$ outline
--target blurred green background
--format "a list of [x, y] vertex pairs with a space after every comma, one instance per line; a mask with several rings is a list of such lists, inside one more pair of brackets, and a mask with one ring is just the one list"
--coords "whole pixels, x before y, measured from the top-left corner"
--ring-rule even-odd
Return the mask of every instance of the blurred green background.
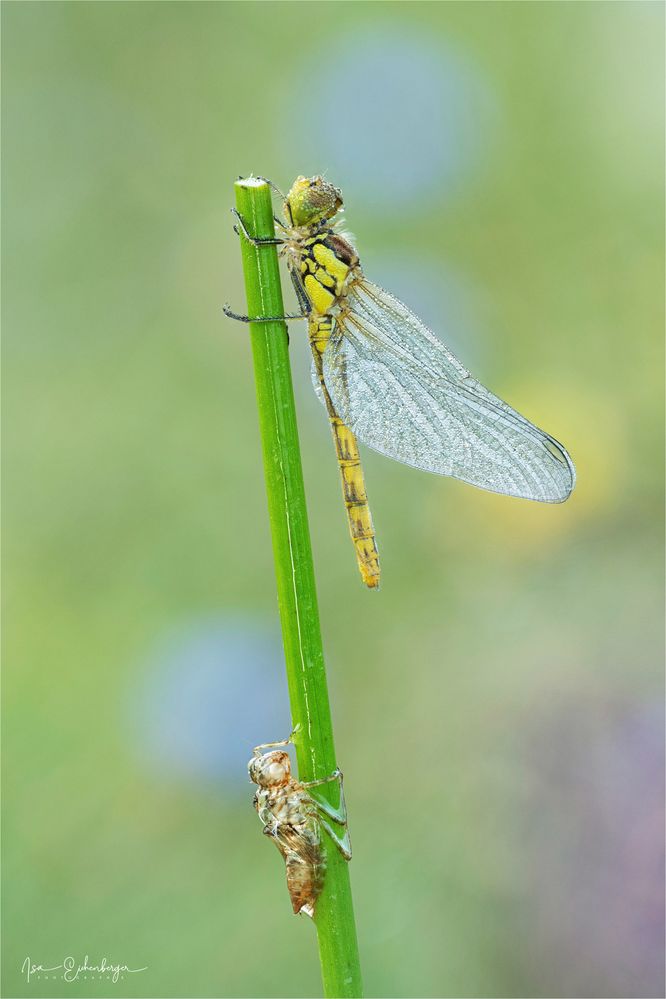
[[[352, 879], [368, 996], [662, 996], [662, 653], [663, 5], [655, 3], [261, 3], [3, 3], [3, 163], [5, 381], [4, 994], [8, 996], [310, 996], [320, 992], [313, 926], [291, 916], [280, 858], [262, 839], [244, 769], [252, 745], [289, 732], [248, 335], [220, 314], [224, 300], [244, 309], [239, 250], [229, 216], [235, 176], [259, 172], [286, 188], [297, 174], [324, 172], [340, 187], [366, 272], [417, 310], [487, 385], [566, 444], [578, 466], [579, 484], [566, 506], [546, 507], [488, 494], [363, 453], [384, 571], [379, 596], [362, 589], [348, 541], [330, 432], [309, 382], [308, 350], [299, 325], [291, 333], [295, 386], [339, 759], [344, 769], [354, 848]], [[67, 956], [148, 969], [118, 979], [25, 976], [24, 961], [57, 966]]]

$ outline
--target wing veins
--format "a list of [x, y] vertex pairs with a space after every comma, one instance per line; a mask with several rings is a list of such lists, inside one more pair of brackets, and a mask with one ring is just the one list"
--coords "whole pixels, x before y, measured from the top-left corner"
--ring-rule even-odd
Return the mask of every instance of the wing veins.
[[[449, 424], [458, 430], [462, 438], [469, 437], [475, 431], [480, 436], [483, 428], [491, 437], [497, 452], [509, 459], [506, 463], [496, 462], [500, 467], [518, 473], [529, 493], [533, 493], [536, 485], [538, 492], [539, 480], [536, 476], [528, 476], [524, 463], [515, 459], [515, 453], [510, 443], [493, 421], [492, 425], [483, 427], [479, 422], [475, 422], [474, 427], [470, 428], [462, 419], [449, 409], [445, 411], [443, 405], [433, 394], [432, 389], [437, 386], [432, 377], [427, 380], [418, 377], [414, 370], [416, 367], [418, 374], [429, 373], [426, 368], [412, 364], [403, 365], [403, 370], [410, 370], [417, 384], [426, 394], [431, 404], [429, 408], [434, 418], [428, 421], [428, 429], [433, 430], [436, 424], [442, 426], [442, 417], [445, 413]], [[384, 369], [394, 381], [415, 403], [414, 409], [417, 413], [420, 407], [406, 384], [397, 377], [396, 370], [386, 366]], [[547, 471], [553, 486], [557, 487], [557, 482], [548, 467]], [[498, 419], [505, 416], [504, 412], [497, 407]], [[437, 440], [437, 436], [431, 433], [430, 438]], [[362, 380], [370, 388], [367, 378]], [[474, 410], [465, 410], [476, 415]], [[371, 394], [378, 395], [375, 391], [371, 390]], [[540, 438], [535, 439], [542, 445]], [[549, 453], [544, 446], [544, 452]], [[462, 478], [454, 474], [453, 477]], [[367, 444], [372, 448], [373, 444]]]
[[[454, 379], [445, 370], [438, 372], [438, 379], [434, 378], [432, 373], [423, 362], [408, 352], [392, 334], [389, 326], [382, 326], [381, 331], [386, 339], [378, 336], [369, 329], [358, 316], [352, 312], [347, 314], [342, 321], [351, 321], [363, 336], [376, 341], [398, 357], [405, 358], [411, 365], [421, 369], [432, 385], [437, 385], [440, 378], [453, 386], [458, 394], [479, 402], [486, 410], [490, 409], [523, 430], [527, 431], [533, 440], [543, 444], [544, 437], [561, 447], [558, 441], [537, 427], [507, 404], [498, 405], [490, 391], [483, 386], [461, 365], [466, 374], [459, 373], [459, 378]], [[433, 339], [425, 341], [444, 354], [448, 361], [452, 356], [444, 344], [432, 335]], [[483, 388], [483, 392], [474, 391], [476, 386]], [[463, 384], [468, 378], [472, 385]], [[373, 300], [380, 302], [373, 294]], [[544, 450], [549, 453], [548, 449], [544, 445]], [[367, 291], [367, 284], [363, 289]]]
[[[528, 477], [522, 462], [517, 462], [511, 444], [501, 432], [497, 424], [503, 422], [513, 425], [516, 430], [539, 446], [546, 456], [556, 458], [545, 445], [543, 437], [554, 440], [518, 414], [519, 419], [513, 418], [513, 412], [497, 405], [480, 393], [475, 393], [467, 386], [450, 378], [445, 371], [441, 373], [441, 379], [436, 379], [431, 372], [422, 362], [409, 356], [406, 351], [400, 349], [392, 352], [401, 359], [403, 368], [408, 368], [417, 382], [433, 403], [432, 411], [436, 414], [441, 414], [444, 405], [432, 393], [445, 382], [454, 388], [452, 395], [472, 401], [475, 406], [468, 406], [467, 412], [474, 413], [479, 416], [491, 409], [495, 418], [485, 425], [486, 432], [490, 434], [499, 450], [513, 460], [507, 466], [518, 471], [528, 489], [540, 484], [537, 476]], [[340, 339], [346, 335], [352, 341], [356, 339], [353, 334], [345, 333], [345, 321], [356, 327], [361, 335], [383, 344], [382, 340], [369, 330], [354, 313], [348, 313], [339, 324]], [[449, 411], [449, 418], [461, 428], [463, 436], [469, 428]], [[548, 474], [550, 481], [557, 491], [558, 482], [546, 463], [543, 468]], [[387, 370], [395, 376], [395, 370], [386, 366]], [[482, 424], [477, 423], [477, 434]], [[404, 383], [398, 382], [404, 390]], [[334, 346], [332, 341], [327, 349]], [[472, 375], [467, 375], [473, 381]], [[479, 411], [474, 407], [479, 405]]]
[[[359, 429], [359, 439], [379, 451], [406, 463], [457, 477], [491, 490], [554, 502], [565, 500], [575, 483], [575, 469], [562, 445], [509, 406], [473, 378], [448, 349], [405, 305], [379, 288], [361, 278], [350, 290], [348, 301], [351, 306], [335, 318], [335, 326], [324, 355], [325, 378], [332, 397], [341, 391], [340, 408], [358, 409], [356, 415], [347, 410], [352, 429]], [[369, 424], [363, 429], [367, 398], [382, 404], [386, 395], [387, 373], [392, 377], [394, 404], [408, 400], [407, 442], [414, 447], [413, 461], [398, 438], [391, 435], [386, 412], [379, 411], [380, 421], [375, 431]], [[351, 379], [347, 369], [347, 354], [351, 349], [356, 356]], [[367, 378], [372, 369], [384, 373], [384, 383]], [[464, 448], [475, 448], [473, 453], [455, 447], [458, 439]], [[443, 433], [438, 441], [437, 428]]]

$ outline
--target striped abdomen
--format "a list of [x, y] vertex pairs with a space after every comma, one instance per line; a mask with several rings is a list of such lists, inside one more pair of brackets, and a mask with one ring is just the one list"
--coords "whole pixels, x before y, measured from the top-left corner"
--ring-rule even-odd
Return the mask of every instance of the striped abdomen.
[[370, 588], [378, 588], [380, 575], [379, 559], [356, 438], [352, 432], [338, 417], [326, 387], [323, 374], [323, 354], [331, 334], [333, 321], [330, 316], [319, 316], [312, 314], [309, 321], [309, 337], [317, 374], [330, 421], [340, 469], [344, 500], [347, 511], [350, 532], [363, 582]]

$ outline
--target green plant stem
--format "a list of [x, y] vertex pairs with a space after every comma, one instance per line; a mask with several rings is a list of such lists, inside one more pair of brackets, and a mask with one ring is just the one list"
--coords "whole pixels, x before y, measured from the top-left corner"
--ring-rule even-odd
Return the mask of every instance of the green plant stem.
[[[337, 767], [324, 662], [289, 357], [287, 331], [283, 321], [250, 324], [265, 476], [287, 676], [300, 779], [315, 780], [331, 774]], [[326, 834], [322, 835], [327, 856], [327, 869], [324, 888], [316, 906], [316, 922], [324, 993], [328, 997], [361, 997], [362, 986], [348, 866]], [[242, 235], [240, 239], [249, 316], [284, 316], [277, 252], [275, 246], [253, 246]], [[236, 182], [236, 204], [250, 235], [258, 239], [275, 237], [271, 192], [267, 184], [253, 178]], [[335, 785], [323, 785], [320, 792], [337, 805]], [[278, 737], [268, 732], [267, 739]]]

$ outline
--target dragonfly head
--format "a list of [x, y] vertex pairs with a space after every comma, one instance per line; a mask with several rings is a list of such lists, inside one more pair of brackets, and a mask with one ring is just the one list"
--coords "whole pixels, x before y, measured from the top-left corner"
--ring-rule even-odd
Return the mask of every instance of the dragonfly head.
[[277, 787], [286, 785], [291, 778], [291, 763], [288, 753], [281, 751], [273, 751], [251, 759], [248, 765], [248, 770], [250, 778], [253, 782], [261, 787]]
[[321, 177], [317, 176], [312, 178], [298, 177], [292, 186], [287, 196], [286, 202], [287, 212], [291, 217], [294, 227], [310, 226], [333, 216], [341, 208], [343, 203], [340, 190], [336, 188]]

